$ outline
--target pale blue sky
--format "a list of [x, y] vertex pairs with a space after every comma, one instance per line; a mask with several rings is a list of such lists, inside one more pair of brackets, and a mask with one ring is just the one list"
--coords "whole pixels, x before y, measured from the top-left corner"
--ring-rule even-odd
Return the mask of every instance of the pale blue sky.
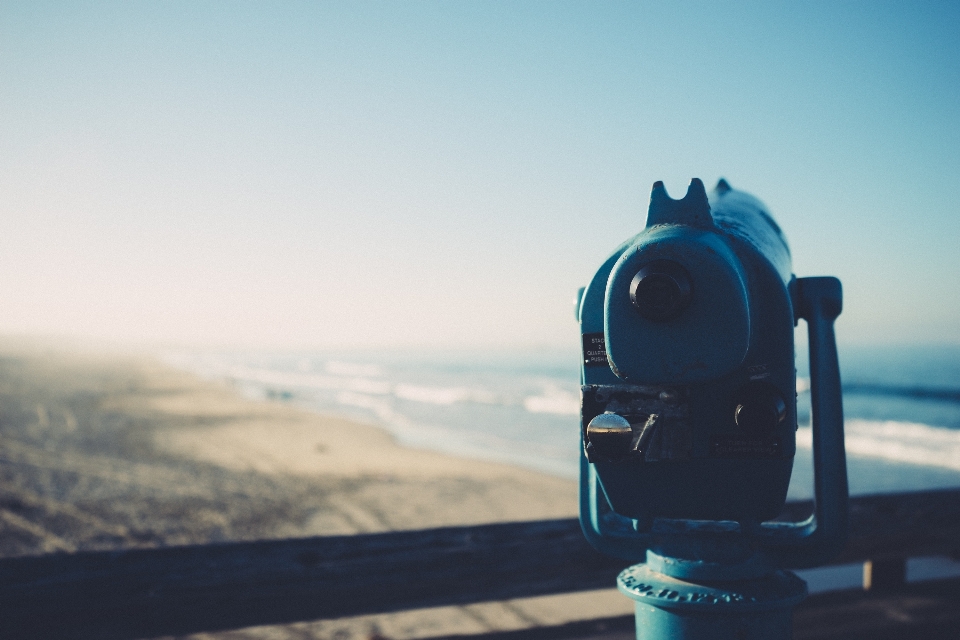
[[0, 3], [0, 331], [170, 343], [266, 346], [389, 345], [488, 346], [577, 344], [570, 299], [615, 246], [642, 227], [651, 183], [662, 178], [676, 198], [694, 175], [711, 184], [720, 176], [766, 201], [790, 239], [797, 275], [838, 275], [845, 285], [846, 309], [837, 330], [843, 342], [960, 342], [960, 5], [927, 3], [292, 3]]

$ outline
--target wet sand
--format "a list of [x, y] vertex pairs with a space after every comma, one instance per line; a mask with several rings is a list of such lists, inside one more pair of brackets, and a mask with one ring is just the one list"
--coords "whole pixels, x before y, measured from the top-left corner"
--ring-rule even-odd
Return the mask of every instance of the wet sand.
[[[243, 398], [226, 383], [205, 381], [166, 366], [149, 357], [8, 339], [0, 342], [0, 556], [53, 552], [356, 533], [575, 516], [577, 507], [575, 483], [505, 465], [469, 460], [401, 447], [377, 427], [312, 413], [283, 402], [260, 402]], [[197, 638], [407, 638], [511, 629], [629, 613], [630, 602], [610, 591], [249, 629], [191, 636]]]

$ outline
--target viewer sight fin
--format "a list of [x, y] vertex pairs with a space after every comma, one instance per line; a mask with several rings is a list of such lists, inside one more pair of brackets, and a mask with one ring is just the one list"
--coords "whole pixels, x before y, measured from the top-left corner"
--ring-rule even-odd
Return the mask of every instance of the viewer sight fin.
[[668, 194], [662, 181], [657, 181], [652, 189], [646, 227], [664, 224], [678, 224], [707, 229], [712, 229], [716, 228], [710, 211], [710, 207], [703, 182], [697, 178], [693, 178], [690, 183], [686, 194], [681, 200], [674, 200]]

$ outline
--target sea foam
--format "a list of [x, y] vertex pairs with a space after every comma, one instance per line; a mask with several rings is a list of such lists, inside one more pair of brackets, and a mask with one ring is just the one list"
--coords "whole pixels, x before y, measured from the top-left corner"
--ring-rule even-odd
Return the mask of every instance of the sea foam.
[[[879, 458], [897, 462], [919, 465], [934, 466], [960, 471], [960, 431], [911, 422], [866, 420], [853, 418], [845, 421], [845, 446], [848, 455]], [[797, 433], [797, 446], [808, 449], [812, 448], [812, 432], [810, 427], [801, 427]]]
[[556, 385], [546, 385], [542, 394], [526, 397], [523, 401], [524, 408], [531, 413], [539, 413], [574, 416], [580, 416], [580, 401], [578, 395]]
[[403, 383], [395, 385], [393, 392], [395, 396], [402, 399], [437, 405], [450, 405], [460, 402], [495, 403], [497, 400], [494, 394], [484, 389], [465, 387], [448, 387], [428, 386]]

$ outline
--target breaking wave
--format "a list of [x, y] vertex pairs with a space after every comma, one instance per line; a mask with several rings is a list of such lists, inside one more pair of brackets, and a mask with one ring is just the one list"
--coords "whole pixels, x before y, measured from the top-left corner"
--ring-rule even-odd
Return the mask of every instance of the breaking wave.
[[[848, 455], [877, 458], [903, 463], [940, 467], [960, 472], [960, 431], [911, 422], [854, 419], [845, 420], [845, 442]], [[797, 446], [808, 449], [812, 448], [812, 432], [810, 427], [801, 427], [797, 434]]]

